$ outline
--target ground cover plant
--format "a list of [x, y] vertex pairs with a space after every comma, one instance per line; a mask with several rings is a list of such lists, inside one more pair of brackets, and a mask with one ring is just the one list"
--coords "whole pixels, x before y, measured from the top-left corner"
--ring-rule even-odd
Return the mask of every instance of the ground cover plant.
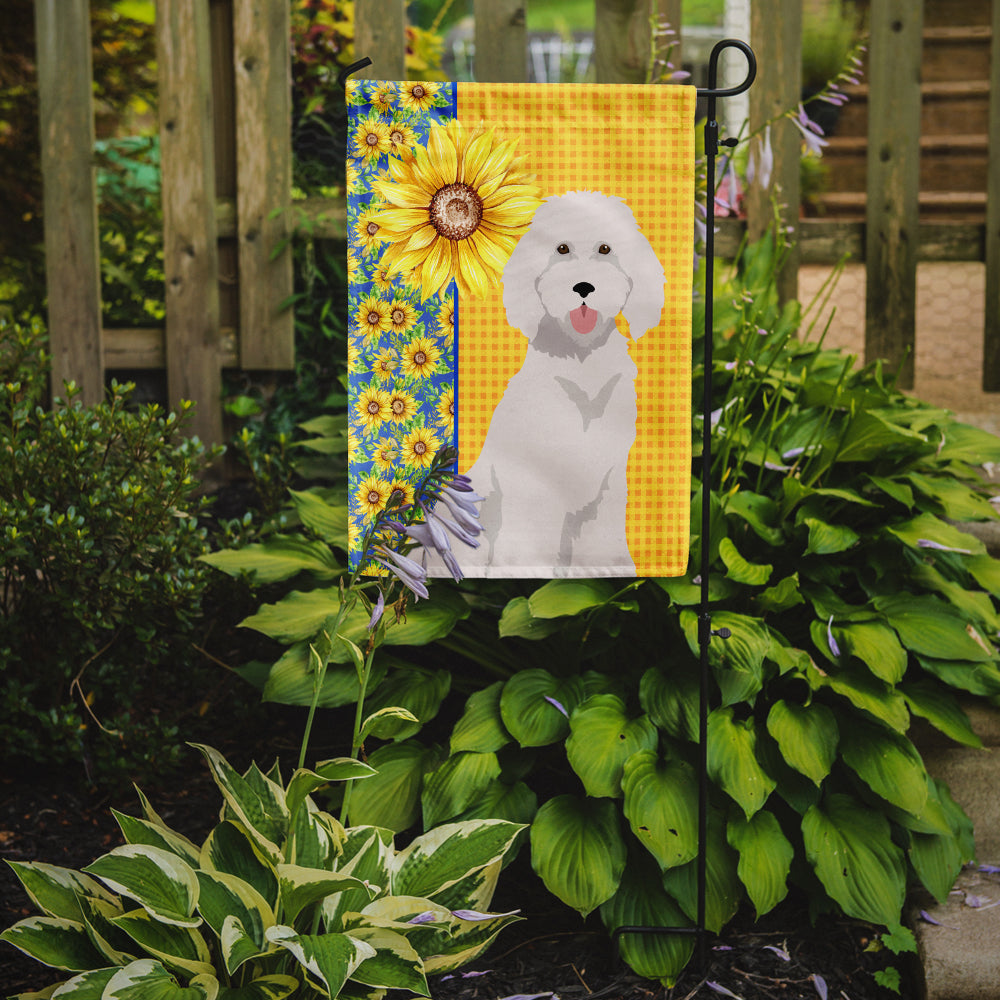
[[[764, 916], [794, 888], [808, 894], [814, 915], [831, 910], [881, 926], [896, 948], [912, 944], [900, 921], [906, 886], [919, 882], [941, 899], [973, 851], [970, 823], [943, 785], [929, 778], [907, 732], [916, 715], [964, 745], [978, 744], [956, 695], [1000, 695], [997, 649], [1000, 563], [952, 522], [994, 518], [975, 466], [1000, 459], [1000, 441], [900, 393], [878, 363], [861, 368], [806, 333], [799, 305], [778, 306], [773, 279], [783, 249], [770, 238], [748, 248], [716, 289], [711, 537], [700, 539], [700, 480], [692, 479], [692, 571], [684, 578], [631, 581], [469, 582], [414, 609], [396, 634], [394, 654], [369, 687], [369, 705], [400, 705], [415, 721], [396, 720], [365, 746], [378, 774], [358, 787], [351, 801], [351, 820], [402, 830], [486, 817], [529, 823], [531, 863], [551, 892], [583, 915], [598, 911], [608, 929], [631, 924], [691, 924], [695, 915], [699, 564], [702, 544], [710, 545], [712, 624], [733, 634], [712, 642], [708, 766], [712, 788], [708, 842], [708, 927], [719, 932], [745, 902]], [[288, 645], [278, 663], [247, 669], [269, 699], [302, 705], [312, 693], [307, 647], [336, 593], [344, 542], [319, 526], [343, 523], [343, 498], [327, 489], [292, 495], [303, 527], [225, 556], [227, 570], [287, 582], [288, 592], [243, 623]], [[637, 973], [672, 983], [691, 956], [690, 938], [627, 937], [622, 952]], [[321, 704], [350, 705], [354, 671], [346, 654], [324, 678]], [[449, 732], [430, 724], [455, 691], [468, 696]], [[333, 440], [342, 434], [332, 418], [312, 428]], [[696, 347], [695, 390], [700, 393], [700, 357]]]

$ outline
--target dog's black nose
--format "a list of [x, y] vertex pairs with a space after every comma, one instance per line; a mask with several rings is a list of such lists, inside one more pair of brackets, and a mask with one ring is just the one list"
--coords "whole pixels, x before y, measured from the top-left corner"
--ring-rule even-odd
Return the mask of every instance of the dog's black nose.
[[586, 296], [595, 290], [594, 286], [587, 282], [580, 282], [573, 286], [573, 291], [580, 295], [582, 298], [586, 298]]

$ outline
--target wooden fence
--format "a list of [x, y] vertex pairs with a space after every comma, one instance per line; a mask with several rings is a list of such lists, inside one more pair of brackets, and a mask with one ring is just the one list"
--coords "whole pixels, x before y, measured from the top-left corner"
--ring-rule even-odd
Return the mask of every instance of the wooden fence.
[[[101, 398], [106, 369], [166, 369], [169, 401], [187, 397], [199, 403], [196, 431], [206, 441], [222, 441], [221, 369], [278, 370], [293, 366], [292, 314], [281, 306], [292, 290], [291, 254], [275, 250], [288, 240], [294, 217], [309, 219], [312, 235], [341, 240], [347, 236], [344, 199], [308, 201], [287, 213], [291, 200], [289, 0], [157, 0], [157, 20], [166, 284], [166, 328], [110, 331], [101, 327], [87, 0], [36, 0], [53, 384], [75, 379], [88, 402]], [[781, 278], [783, 295], [794, 296], [799, 263], [835, 262], [847, 252], [867, 268], [866, 355], [897, 363], [911, 350], [903, 381], [912, 384], [917, 261], [986, 261], [984, 389], [1000, 391], [1000, 47], [1000, 0], [993, 0], [987, 213], [985, 224], [919, 222], [918, 185], [922, 0], [870, 0], [867, 214], [865, 221], [799, 220], [797, 211], [783, 220], [798, 235], [794, 252]], [[802, 0], [753, 0], [751, 34], [760, 72], [750, 94], [751, 128], [799, 102]], [[647, 76], [650, 16], [681, 24], [682, 0], [595, 0], [595, 67], [599, 82], [640, 82]], [[526, 78], [525, 0], [474, 0], [477, 79], [512, 83]], [[772, 218], [771, 197], [798, 206], [800, 137], [790, 122], [774, 129], [775, 170], [768, 190], [750, 189], [746, 223], [725, 219], [716, 246], [721, 256], [733, 252], [745, 228], [758, 235]], [[405, 74], [405, 0], [356, 0], [356, 53], [373, 57], [372, 78], [399, 79]]]

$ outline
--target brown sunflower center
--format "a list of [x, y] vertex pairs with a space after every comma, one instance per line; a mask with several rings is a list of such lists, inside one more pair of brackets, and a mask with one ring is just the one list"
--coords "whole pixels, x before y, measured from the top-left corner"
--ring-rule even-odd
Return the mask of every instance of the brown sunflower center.
[[403, 132], [395, 130], [390, 133], [390, 138], [391, 142], [395, 145], [403, 144], [405, 138]]
[[379, 403], [374, 400], [369, 402], [367, 408], [367, 412], [373, 415], [378, 414], [380, 410]]
[[378, 224], [372, 221], [367, 223], [366, 230], [369, 236], [374, 236], [378, 232], [379, 228]]
[[415, 455], [421, 456], [425, 454], [427, 450], [427, 446], [425, 442], [419, 440], [413, 444], [413, 451]]
[[466, 240], [478, 228], [483, 216], [483, 201], [474, 189], [464, 183], [454, 183], [446, 186], [438, 190], [432, 199], [429, 209], [430, 221], [440, 236], [452, 240]]
[[392, 400], [391, 406], [392, 412], [398, 415], [403, 414], [406, 408], [405, 403], [403, 400], [397, 397]]
[[392, 313], [392, 322], [398, 325], [402, 324], [406, 318], [405, 312], [401, 309], [395, 309]]
[[368, 323], [372, 325], [377, 325], [380, 321], [380, 314], [376, 311], [369, 311], [367, 318]]
[[368, 496], [368, 500], [369, 504], [376, 505], [381, 501], [381, 495], [379, 491], [374, 489], [369, 491]]
[[373, 147], [377, 146], [379, 143], [379, 137], [376, 133], [368, 132], [366, 136], [365, 140], [368, 146]]
[[424, 87], [420, 85], [415, 85], [411, 90], [411, 94], [414, 99], [420, 100], [426, 95], [426, 91]]
[[422, 351], [416, 351], [413, 356], [413, 361], [416, 366], [424, 366], [427, 362], [427, 355]]

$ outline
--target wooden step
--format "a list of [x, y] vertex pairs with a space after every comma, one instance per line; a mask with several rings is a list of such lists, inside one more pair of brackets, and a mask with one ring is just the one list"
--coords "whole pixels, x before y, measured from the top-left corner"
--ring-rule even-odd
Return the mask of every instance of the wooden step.
[[[919, 212], [922, 220], [943, 220], [981, 223], [985, 217], [986, 201], [986, 192], [919, 192]], [[867, 195], [862, 191], [849, 192], [831, 192], [818, 196], [816, 200], [826, 217], [847, 219], [864, 220], [866, 215]]]
[[963, 25], [987, 25], [991, 23], [991, 0], [924, 0], [924, 27], [950, 26], [960, 20]]
[[[986, 190], [988, 166], [988, 144], [986, 135], [924, 136], [920, 137], [920, 188], [927, 191]], [[868, 142], [865, 136], [832, 136], [824, 152], [824, 158], [828, 164], [830, 185], [833, 191], [861, 191], [866, 187]]]
[[921, 78], [926, 83], [963, 80], [988, 80], [990, 76], [990, 51], [992, 32], [990, 25], [976, 25], [968, 27], [944, 26], [925, 28], [923, 35], [923, 52], [921, 64]]

